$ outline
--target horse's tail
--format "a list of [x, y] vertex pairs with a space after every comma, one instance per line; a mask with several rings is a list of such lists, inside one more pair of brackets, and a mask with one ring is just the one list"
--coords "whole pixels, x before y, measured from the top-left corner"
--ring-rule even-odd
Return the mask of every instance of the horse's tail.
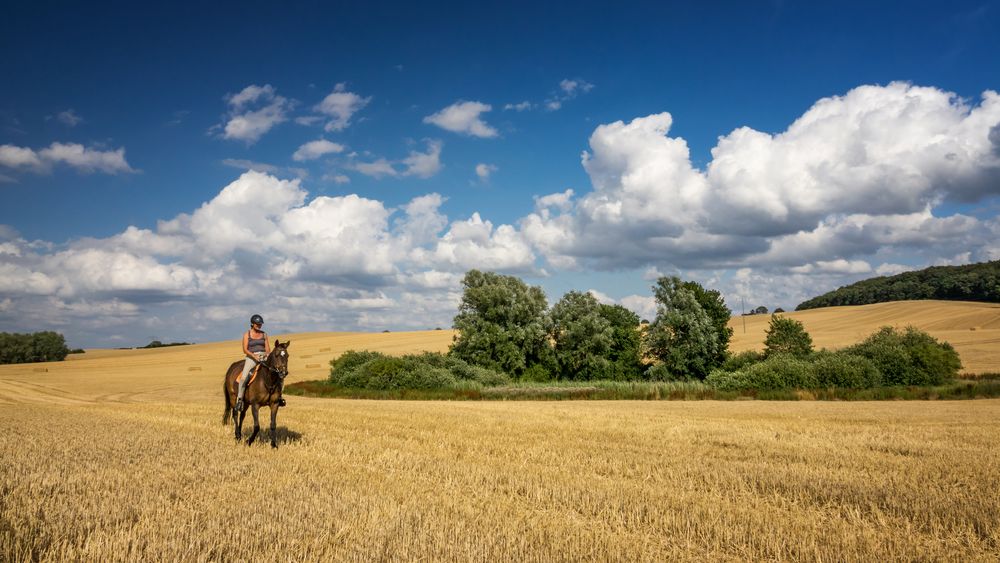
[[225, 425], [230, 422], [232, 407], [230, 395], [227, 384], [228, 378], [228, 372], [227, 376], [224, 380], [223, 385], [223, 389], [225, 404], [225, 410], [222, 419], [222, 424]]

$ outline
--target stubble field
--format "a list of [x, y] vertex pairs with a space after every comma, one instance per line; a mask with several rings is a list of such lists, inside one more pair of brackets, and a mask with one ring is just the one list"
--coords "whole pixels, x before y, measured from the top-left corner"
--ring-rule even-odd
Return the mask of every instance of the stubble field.
[[[819, 402], [375, 402], [292, 397], [278, 419], [279, 450], [233, 444], [231, 427], [222, 426], [221, 377], [239, 344], [230, 342], [142, 351], [94, 351], [60, 364], [0, 366], [0, 560], [418, 560], [873, 560], [997, 560], [1000, 545], [1000, 401], [845, 403]], [[330, 358], [351, 347], [403, 352], [447, 348], [450, 331], [416, 333], [292, 335], [292, 380], [322, 378]], [[997, 307], [948, 311], [943, 317], [974, 319], [976, 328], [962, 334], [991, 341]], [[958, 347], [968, 368], [972, 356], [988, 371], [998, 371], [997, 344], [970, 340]], [[900, 315], [893, 307], [876, 315], [862, 308], [856, 318]], [[845, 334], [854, 329], [832, 317], [825, 322]], [[806, 322], [818, 344], [825, 338]]]

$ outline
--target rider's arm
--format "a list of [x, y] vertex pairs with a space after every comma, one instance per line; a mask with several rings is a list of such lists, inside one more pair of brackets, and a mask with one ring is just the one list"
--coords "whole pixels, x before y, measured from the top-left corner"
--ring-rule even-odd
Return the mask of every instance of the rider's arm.
[[265, 355], [270, 355], [271, 350], [268, 337], [266, 333], [263, 333], [264, 335], [265, 351]]
[[249, 357], [253, 357], [253, 355], [248, 348], [248, 344], [249, 332], [244, 333], [242, 340], [242, 345], [243, 351], [245, 356]]

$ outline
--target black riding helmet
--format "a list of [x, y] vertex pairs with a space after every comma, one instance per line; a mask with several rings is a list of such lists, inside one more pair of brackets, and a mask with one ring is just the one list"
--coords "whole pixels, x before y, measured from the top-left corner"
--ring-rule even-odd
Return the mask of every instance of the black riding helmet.
[[262, 325], [264, 321], [263, 317], [262, 316], [258, 314], [254, 314], [250, 319], [250, 324], [253, 325]]

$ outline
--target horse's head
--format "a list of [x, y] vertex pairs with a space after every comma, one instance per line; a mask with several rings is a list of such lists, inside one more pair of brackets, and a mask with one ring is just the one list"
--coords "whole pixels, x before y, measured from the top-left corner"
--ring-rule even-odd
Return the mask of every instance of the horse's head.
[[272, 352], [266, 362], [273, 372], [277, 374], [279, 378], [284, 379], [288, 374], [288, 364], [289, 356], [287, 351], [290, 341], [282, 343], [276, 338]]

